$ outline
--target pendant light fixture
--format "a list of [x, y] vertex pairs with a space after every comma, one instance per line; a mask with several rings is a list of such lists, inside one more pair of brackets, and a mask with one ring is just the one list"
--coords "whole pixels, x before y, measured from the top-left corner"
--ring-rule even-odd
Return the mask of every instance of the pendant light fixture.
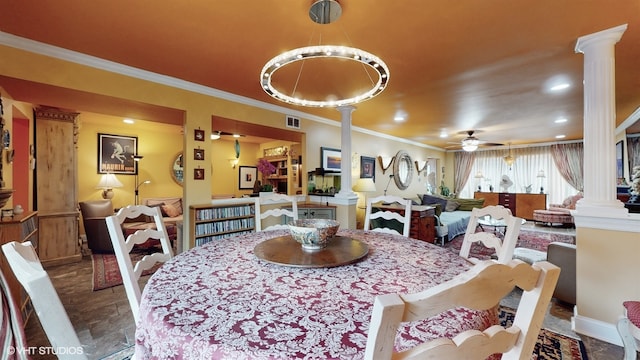
[[[261, 86], [267, 94], [280, 101], [296, 105], [310, 107], [335, 107], [355, 104], [373, 98], [384, 90], [389, 80], [389, 70], [387, 66], [380, 58], [366, 51], [352, 47], [331, 45], [319, 45], [299, 48], [284, 52], [268, 61], [263, 68], [260, 75]], [[375, 83], [369, 76], [368, 72], [365, 71], [371, 82], [371, 88], [351, 96], [340, 99], [316, 99], [304, 98], [296, 96], [297, 82], [293, 89], [292, 94], [286, 94], [275, 87], [272, 80], [278, 70], [298, 61], [311, 61], [319, 59], [324, 60], [333, 59], [341, 61], [355, 61], [374, 70], [378, 78]], [[330, 24], [338, 19], [342, 13], [341, 5], [336, 0], [318, 0], [312, 4], [309, 14], [312, 21], [321, 24]], [[298, 78], [304, 67], [301, 66]]]
[[515, 162], [515, 158], [512, 155], [510, 147], [510, 143], [509, 142], [508, 155], [504, 157], [504, 160], [507, 165], [509, 168], [510, 171], [512, 167], [512, 166]]

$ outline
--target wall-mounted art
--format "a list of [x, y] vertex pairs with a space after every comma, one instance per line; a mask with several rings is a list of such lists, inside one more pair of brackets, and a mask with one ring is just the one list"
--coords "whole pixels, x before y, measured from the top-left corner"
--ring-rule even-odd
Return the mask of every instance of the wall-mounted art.
[[328, 147], [321, 147], [321, 166], [325, 171], [330, 172], [341, 172], [341, 149], [326, 148]]
[[194, 132], [194, 140], [199, 141], [204, 141], [205, 139], [205, 131], [201, 129], [195, 129]]
[[239, 169], [239, 182], [238, 180], [240, 190], [249, 189], [253, 189], [255, 182], [257, 179], [257, 167], [253, 166], [240, 166]]
[[205, 156], [205, 150], [203, 149], [194, 149], [194, 160], [204, 160]]
[[137, 162], [133, 160], [137, 152], [137, 137], [131, 136], [125, 136], [99, 133], [98, 136], [97, 172], [100, 174], [112, 173], [117, 174], [128, 174], [133, 175], [137, 174]]
[[372, 178], [375, 183], [375, 158], [371, 157], [361, 156], [360, 159], [360, 178]]
[[194, 180], [204, 180], [205, 176], [204, 169], [200, 168], [196, 168], [195, 170], [194, 168]]

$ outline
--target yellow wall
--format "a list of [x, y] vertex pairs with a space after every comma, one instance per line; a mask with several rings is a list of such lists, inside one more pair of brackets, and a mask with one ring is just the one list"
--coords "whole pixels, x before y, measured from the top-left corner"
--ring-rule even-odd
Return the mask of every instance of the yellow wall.
[[237, 166], [233, 168], [230, 160], [235, 160], [235, 140], [229, 140], [222, 138], [211, 142], [211, 160], [213, 175], [211, 194], [221, 195], [226, 194], [236, 197], [252, 193], [252, 190], [239, 190], [239, 166], [256, 166], [259, 153], [259, 144], [241, 142], [240, 155]]
[[637, 277], [640, 272], [640, 263], [637, 258], [640, 253], [640, 234], [628, 232], [586, 228], [578, 227], [576, 232], [577, 246], [577, 272], [579, 276], [577, 280], [577, 307], [581, 316], [615, 324], [622, 313], [622, 302], [631, 299], [636, 300], [640, 299], [640, 282]]
[[[95, 188], [101, 177], [97, 172], [97, 150], [98, 133], [128, 136], [136, 136], [138, 143], [137, 154], [144, 156], [138, 164], [138, 183], [149, 179], [151, 183], [140, 186], [139, 191], [140, 200], [151, 197], [163, 197], [182, 196], [182, 187], [172, 180], [170, 171], [174, 158], [182, 149], [182, 140], [179, 126], [158, 126], [152, 123], [139, 121], [132, 125], [124, 124], [121, 118], [112, 118], [106, 119], [101, 115], [89, 113], [81, 113], [78, 142], [78, 201], [102, 199], [102, 190]], [[114, 196], [112, 200], [114, 207], [118, 208], [134, 203], [135, 175], [116, 174], [123, 187], [114, 189]]]

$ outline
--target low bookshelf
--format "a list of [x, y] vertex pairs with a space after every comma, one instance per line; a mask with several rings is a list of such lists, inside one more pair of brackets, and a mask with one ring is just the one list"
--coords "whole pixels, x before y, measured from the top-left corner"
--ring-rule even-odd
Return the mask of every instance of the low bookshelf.
[[191, 221], [192, 225], [189, 230], [189, 243], [190, 247], [200, 246], [209, 242], [234, 236], [250, 233], [255, 231], [256, 198], [235, 198], [233, 199], [226, 199], [212, 200], [211, 204], [191, 205], [189, 208]]

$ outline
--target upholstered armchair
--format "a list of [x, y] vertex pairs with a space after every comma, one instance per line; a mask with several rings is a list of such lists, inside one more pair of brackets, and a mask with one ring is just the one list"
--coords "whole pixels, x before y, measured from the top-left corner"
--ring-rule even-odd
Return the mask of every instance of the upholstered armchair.
[[561, 268], [561, 272], [554, 292], [553, 297], [568, 304], [576, 304], [576, 245], [559, 242], [551, 242], [547, 249], [547, 256], [546, 260]]
[[114, 253], [113, 247], [107, 227], [105, 218], [114, 214], [114, 210], [111, 200], [97, 200], [91, 201], [80, 202], [79, 204], [88, 245], [89, 249], [94, 253]]

